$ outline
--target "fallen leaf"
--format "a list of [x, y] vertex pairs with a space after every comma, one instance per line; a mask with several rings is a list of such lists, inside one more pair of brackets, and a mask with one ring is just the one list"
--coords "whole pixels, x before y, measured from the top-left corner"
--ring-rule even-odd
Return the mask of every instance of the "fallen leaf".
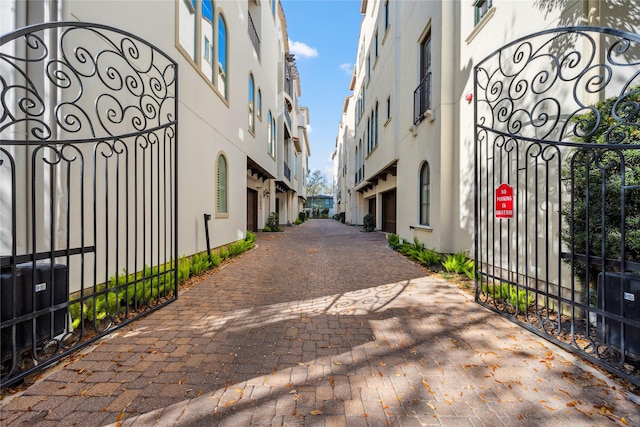
[[315, 410], [310, 411], [310, 414], [315, 416], [320, 415], [324, 414], [323, 413], [322, 411], [318, 409], [313, 409]]

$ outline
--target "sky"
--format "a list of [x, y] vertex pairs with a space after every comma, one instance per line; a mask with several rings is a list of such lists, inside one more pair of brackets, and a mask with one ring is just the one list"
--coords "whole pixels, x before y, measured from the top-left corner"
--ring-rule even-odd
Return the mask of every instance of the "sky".
[[361, 19], [360, 8], [361, 0], [281, 0], [286, 18], [290, 52], [295, 54], [296, 64], [299, 73], [302, 93], [298, 100], [301, 105], [309, 108], [310, 128], [307, 128], [311, 152], [309, 160], [309, 168], [311, 172], [318, 168], [325, 176], [328, 184], [332, 185], [333, 175], [333, 162], [331, 157], [334, 150], [345, 97], [352, 94], [349, 87], [356, 55]]

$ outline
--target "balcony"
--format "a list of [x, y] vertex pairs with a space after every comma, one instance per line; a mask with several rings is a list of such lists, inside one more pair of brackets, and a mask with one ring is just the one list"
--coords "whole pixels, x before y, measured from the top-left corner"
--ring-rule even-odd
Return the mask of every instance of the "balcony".
[[416, 125], [422, 121], [425, 117], [426, 112], [431, 109], [431, 73], [428, 73], [422, 80], [419, 85], [414, 92], [414, 124]]
[[260, 58], [260, 39], [252, 18], [250, 13], [249, 15], [248, 13], [249, 20], [248, 18], [248, 31], [250, 38], [258, 57], [259, 60]]
[[361, 182], [364, 178], [365, 169], [363, 164], [356, 172], [355, 175], [355, 183], [356, 185]]
[[292, 123], [290, 114], [289, 110], [285, 104], [284, 113], [284, 115], [286, 123], [288, 126], [289, 130], [292, 130]]
[[291, 172], [290, 168], [286, 162], [284, 162], [284, 174], [285, 178], [291, 181]]

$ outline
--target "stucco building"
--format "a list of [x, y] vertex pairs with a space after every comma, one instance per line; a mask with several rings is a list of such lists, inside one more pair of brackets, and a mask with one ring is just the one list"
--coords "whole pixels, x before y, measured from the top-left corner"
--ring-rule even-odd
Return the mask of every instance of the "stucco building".
[[[205, 250], [206, 235], [203, 214], [210, 215], [209, 228], [210, 245], [215, 248], [244, 238], [246, 230], [257, 230], [263, 227], [271, 212], [278, 212], [282, 224], [295, 220], [302, 209], [306, 196], [305, 182], [311, 149], [306, 129], [309, 122], [309, 110], [298, 103], [301, 87], [294, 56], [289, 52], [286, 19], [279, 1], [182, 0], [157, 2], [139, 1], [36, 1], [8, 0], [0, 3], [1, 34], [5, 34], [29, 25], [57, 21], [85, 22], [114, 27], [135, 35], [155, 46], [176, 62], [178, 67], [178, 167], [179, 255], [190, 255]], [[17, 253], [30, 253], [30, 222], [18, 220]], [[10, 235], [4, 235], [0, 248], [3, 254], [8, 253], [12, 244]], [[37, 236], [39, 247], [48, 247], [50, 236], [45, 232]], [[26, 209], [18, 193], [18, 217], [29, 216], [20, 210]], [[10, 192], [7, 185], [2, 201], [10, 205]], [[28, 168], [26, 164], [16, 164], [17, 169]], [[9, 141], [13, 136], [6, 133], [2, 138]], [[13, 73], [7, 66], [1, 73]], [[54, 217], [53, 224], [64, 220]]]
[[[345, 212], [347, 222], [360, 225], [367, 212], [376, 216], [376, 229], [398, 234], [411, 242], [416, 237], [428, 247], [443, 253], [473, 252], [474, 210], [474, 104], [466, 98], [474, 92], [474, 66], [497, 49], [518, 38], [547, 29], [576, 25], [597, 25], [638, 32], [638, 9], [629, 2], [613, 1], [541, 1], [526, 2], [507, 0], [422, 1], [362, 0], [361, 5], [362, 21], [355, 59], [355, 66], [350, 88], [354, 93], [345, 99], [334, 152], [335, 190], [337, 212]], [[605, 90], [599, 96], [608, 96]]]

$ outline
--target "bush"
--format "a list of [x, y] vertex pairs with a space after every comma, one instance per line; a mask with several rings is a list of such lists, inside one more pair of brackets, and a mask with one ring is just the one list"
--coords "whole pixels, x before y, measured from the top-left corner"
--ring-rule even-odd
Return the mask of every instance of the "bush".
[[398, 234], [389, 233], [386, 237], [388, 243], [391, 248], [396, 249], [399, 244], [400, 239]]
[[191, 260], [184, 256], [179, 259], [178, 266], [178, 278], [180, 284], [190, 278], [191, 272]]
[[513, 307], [518, 309], [519, 312], [525, 312], [535, 301], [535, 296], [532, 292], [528, 292], [513, 285], [506, 283], [501, 283], [498, 285], [488, 284], [484, 283], [481, 288], [483, 293], [495, 299], [509, 304]]
[[218, 253], [212, 252], [210, 258], [210, 260], [212, 267], [216, 267], [220, 265], [222, 263], [222, 259]]
[[303, 212], [299, 212], [298, 217], [298, 219], [300, 220], [300, 224], [301, 223], [307, 220], [307, 215], [305, 211], [301, 211]]
[[277, 232], [280, 231], [279, 220], [279, 216], [277, 212], [271, 212], [267, 221], [267, 223], [264, 228], [263, 231]]
[[334, 219], [338, 220], [339, 221], [344, 224], [346, 220], [346, 214], [345, 212], [341, 212], [339, 213], [334, 215]]
[[204, 253], [194, 254], [191, 261], [191, 275], [197, 275], [201, 274], [207, 270], [211, 267], [211, 262], [207, 254]]
[[370, 232], [375, 231], [376, 221], [375, 223], [375, 218], [372, 214], [368, 214], [364, 216], [363, 221], [363, 227], [364, 225], [363, 231], [368, 232]]
[[473, 271], [474, 265], [474, 261], [470, 259], [467, 259], [465, 252], [461, 252], [451, 255], [447, 255], [446, 259], [441, 263], [447, 272], [453, 272], [459, 274], [464, 273], [468, 271]]
[[420, 262], [425, 266], [431, 266], [439, 264], [441, 261], [441, 255], [437, 252], [431, 249], [427, 249], [425, 248], [417, 254], [416, 259]]
[[[640, 259], [640, 149], [619, 150], [595, 147], [575, 148], [571, 156], [571, 164], [562, 169], [562, 178], [568, 183], [574, 184], [567, 190], [572, 194], [561, 211], [567, 223], [561, 235], [563, 241], [574, 254], [578, 254], [622, 260], [623, 249], [627, 261]], [[637, 109], [640, 102], [640, 86], [629, 91], [620, 99], [613, 97], [595, 104], [588, 113], [573, 117], [575, 140], [582, 143], [595, 144], [623, 144], [636, 148], [640, 142], [640, 116]], [[589, 281], [593, 286], [601, 267], [593, 264], [588, 267], [583, 263], [577, 262], [573, 265], [575, 274], [584, 284], [589, 271]], [[627, 187], [622, 201], [622, 185]], [[622, 237], [623, 220], [625, 233]], [[622, 221], [623, 207], [625, 216]]]
[[298, 217], [294, 222], [295, 225], [299, 225], [302, 224], [302, 219], [301, 221]]

